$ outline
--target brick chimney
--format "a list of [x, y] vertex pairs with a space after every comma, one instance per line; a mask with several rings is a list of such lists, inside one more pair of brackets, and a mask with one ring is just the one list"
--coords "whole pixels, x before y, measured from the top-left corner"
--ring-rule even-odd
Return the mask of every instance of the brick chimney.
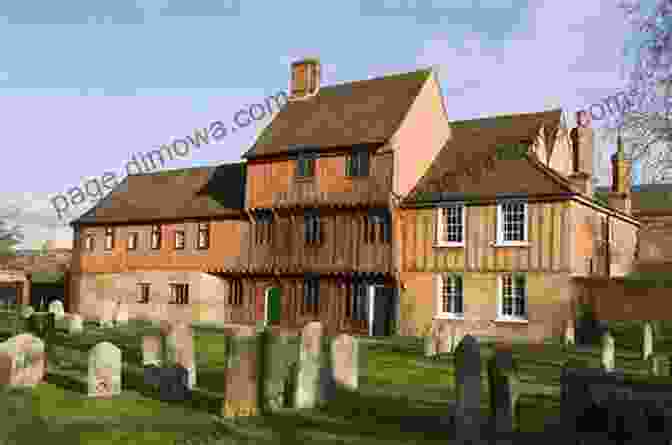
[[577, 123], [577, 127], [571, 130], [570, 135], [572, 146], [572, 157], [573, 171], [569, 176], [570, 181], [575, 185], [576, 189], [587, 196], [592, 197], [593, 193], [592, 187], [593, 167], [594, 132], [591, 126], [590, 114], [583, 110], [576, 113]]
[[321, 78], [320, 79], [321, 65], [319, 59], [313, 58], [309, 58], [291, 63], [291, 71], [290, 94], [289, 100], [299, 100], [308, 98], [315, 95], [319, 90]]
[[631, 215], [631, 198], [632, 166], [632, 161], [626, 157], [620, 132], [620, 130], [617, 139], [617, 152], [611, 157], [612, 167], [612, 186], [611, 191], [607, 197], [609, 207], [617, 209]]

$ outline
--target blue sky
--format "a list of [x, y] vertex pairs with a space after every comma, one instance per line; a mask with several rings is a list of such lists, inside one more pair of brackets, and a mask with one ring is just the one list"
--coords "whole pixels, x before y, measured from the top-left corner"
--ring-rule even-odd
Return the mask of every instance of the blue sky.
[[[68, 218], [59, 221], [49, 199], [107, 171], [118, 172], [133, 153], [145, 152], [216, 120], [230, 123], [235, 112], [288, 87], [289, 62], [305, 56], [318, 56], [323, 63], [323, 84], [350, 81], [434, 65], [439, 72], [449, 119], [465, 119], [504, 113], [531, 112], [562, 106], [569, 114], [621, 89], [625, 84], [623, 48], [629, 31], [622, 13], [611, 0], [552, 1], [482, 0], [381, 0], [325, 2], [305, 1], [284, 2], [217, 0], [77, 0], [62, 2], [24, 0], [0, 3], [0, 41], [5, 42], [0, 69], [0, 87], [3, 133], [1, 154], [3, 173], [0, 177], [0, 205], [20, 207], [26, 239], [21, 247], [32, 249], [47, 239], [72, 238], [67, 222], [88, 208], [87, 204], [74, 207]], [[188, 159], [172, 161], [167, 169], [237, 161], [270, 118], [193, 153]], [[607, 156], [614, 148], [607, 145], [600, 147]]]

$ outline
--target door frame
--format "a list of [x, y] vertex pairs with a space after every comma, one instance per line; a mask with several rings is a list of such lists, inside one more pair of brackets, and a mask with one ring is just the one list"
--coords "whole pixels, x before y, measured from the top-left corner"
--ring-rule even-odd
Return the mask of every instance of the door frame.
[[385, 288], [385, 285], [381, 284], [370, 284], [369, 287], [369, 299], [368, 304], [369, 302], [368, 319], [368, 336], [373, 336], [373, 329], [374, 315], [375, 301], [374, 303], [375, 298], [376, 288]]
[[266, 327], [268, 326], [269, 316], [269, 307], [268, 303], [269, 297], [270, 292], [273, 287], [274, 286], [269, 286], [265, 288], [264, 293], [264, 315], [263, 326]]

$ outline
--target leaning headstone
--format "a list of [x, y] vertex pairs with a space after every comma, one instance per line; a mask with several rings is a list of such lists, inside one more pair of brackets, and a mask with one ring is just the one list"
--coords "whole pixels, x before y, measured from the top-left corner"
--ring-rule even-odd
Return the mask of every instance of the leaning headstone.
[[299, 354], [298, 371], [296, 386], [296, 393], [294, 403], [294, 407], [299, 409], [304, 408], [315, 408], [320, 402], [319, 397], [320, 387], [320, 371], [322, 367], [322, 338], [323, 328], [321, 322], [310, 322], [302, 329]]
[[602, 367], [605, 371], [610, 372], [614, 370], [615, 364], [615, 343], [613, 338], [611, 334], [607, 331], [602, 335], [601, 346], [601, 363]]
[[571, 345], [575, 345], [575, 325], [573, 320], [567, 320], [565, 328], [564, 337], [564, 345], [567, 346]]
[[447, 324], [443, 324], [439, 329], [438, 334], [438, 353], [449, 353], [453, 352], [453, 334], [451, 331], [451, 326]]
[[454, 421], [457, 440], [462, 443], [476, 442], [480, 440], [481, 420], [480, 406], [481, 400], [481, 365], [480, 350], [477, 340], [470, 335], [465, 335], [455, 352], [456, 386], [456, 407]]
[[161, 325], [161, 329], [162, 333], [165, 337], [165, 352], [164, 358], [167, 366], [180, 366], [188, 371], [188, 385], [191, 390], [196, 384], [196, 368], [194, 342], [191, 328], [189, 324], [181, 322], [175, 323], [164, 321]]
[[55, 317], [56, 320], [60, 320], [60, 319], [64, 318], [65, 314], [63, 303], [59, 300], [55, 300], [50, 303], [49, 302], [48, 312], [53, 313]]
[[151, 366], [149, 365], [161, 366], [164, 362], [163, 341], [162, 336], [148, 335], [142, 337], [142, 352], [143, 366]]
[[227, 365], [225, 371], [225, 395], [221, 414], [225, 417], [240, 417], [257, 415], [260, 411], [258, 395], [258, 350], [257, 335], [247, 329], [233, 329], [228, 330], [226, 337], [226, 349]]
[[122, 366], [122, 354], [120, 349], [112, 343], [106, 342], [101, 342], [94, 346], [89, 352], [88, 387], [88, 395], [91, 397], [108, 397], [120, 394], [122, 386], [121, 376]]
[[127, 303], [119, 302], [117, 306], [116, 311], [114, 317], [114, 324], [117, 326], [124, 326], [128, 324], [129, 315], [128, 310]]
[[68, 318], [68, 330], [69, 334], [77, 334], [83, 332], [83, 317], [79, 314], [71, 314]]
[[462, 340], [455, 351], [455, 391], [456, 395], [455, 416], [455, 431], [457, 440], [464, 443], [474, 442], [480, 440], [481, 422], [481, 353], [478, 343], [474, 337], [467, 335]]
[[518, 420], [516, 414], [516, 406], [518, 401], [520, 389], [518, 372], [514, 362], [511, 350], [497, 350], [494, 355], [488, 362], [488, 371], [490, 398], [491, 417], [495, 433], [502, 434], [508, 434], [516, 430], [518, 425]]
[[359, 365], [359, 359], [358, 342], [356, 338], [346, 334], [340, 334], [332, 342], [332, 357], [334, 380], [337, 385], [341, 385], [349, 389], [354, 390], [358, 389]]
[[10, 338], [4, 342], [0, 343], [0, 386], [5, 387], [28, 386], [33, 386], [43, 381], [46, 369], [46, 355], [44, 342], [40, 339], [30, 334], [24, 333]]
[[642, 356], [643, 360], [647, 360], [653, 352], [653, 330], [652, 326], [650, 322], [645, 322], [643, 328], [643, 335], [642, 352]]

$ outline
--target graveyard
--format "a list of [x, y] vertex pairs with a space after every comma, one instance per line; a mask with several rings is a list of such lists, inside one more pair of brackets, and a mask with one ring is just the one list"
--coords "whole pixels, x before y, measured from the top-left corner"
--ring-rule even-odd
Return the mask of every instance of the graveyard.
[[[307, 324], [301, 337], [243, 328], [235, 331], [209, 326], [176, 327], [134, 320], [84, 320], [72, 314], [35, 313], [22, 307], [0, 311], [0, 352], [3, 358], [3, 409], [16, 419], [16, 426], [0, 432], [22, 442], [41, 436], [70, 443], [161, 444], [308, 443], [457, 443], [466, 438], [483, 439], [491, 429], [512, 440], [544, 440], [548, 443], [565, 443], [566, 423], [562, 424], [563, 366], [569, 362], [581, 369], [611, 368], [645, 385], [656, 378], [665, 392], [670, 366], [666, 357], [672, 350], [672, 326], [659, 325], [655, 336], [647, 323], [613, 323], [600, 343], [576, 346], [562, 338], [542, 344], [515, 343], [504, 345], [487, 339], [443, 333], [424, 339], [409, 337], [372, 338], [322, 335], [320, 323]], [[14, 351], [26, 351], [9, 366], [6, 359]], [[331, 380], [322, 377], [325, 361], [331, 365]], [[181, 365], [170, 368], [159, 366], [168, 361]], [[12, 372], [22, 366], [26, 372]]]

